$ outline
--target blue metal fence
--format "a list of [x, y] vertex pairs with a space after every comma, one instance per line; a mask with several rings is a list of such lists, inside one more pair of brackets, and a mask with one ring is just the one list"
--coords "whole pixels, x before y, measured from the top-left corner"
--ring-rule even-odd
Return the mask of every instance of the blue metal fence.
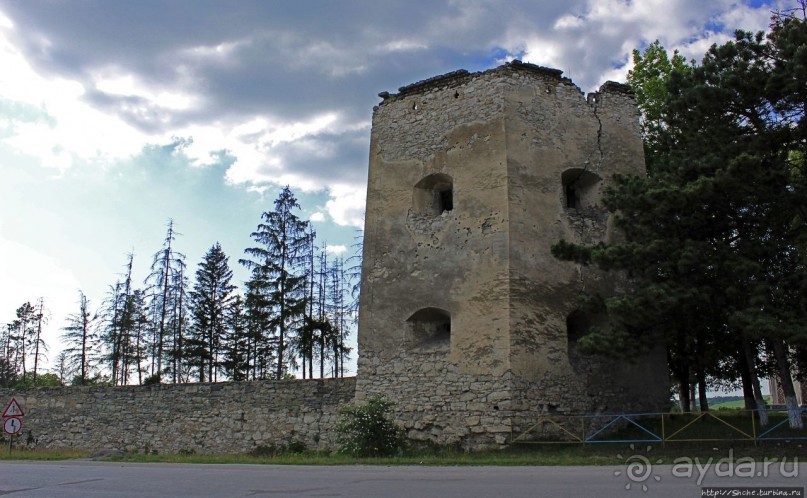
[[[563, 415], [554, 414], [541, 416], [528, 428], [517, 435], [511, 433], [510, 444], [539, 444], [562, 443], [595, 444], [622, 443], [665, 443], [724, 441], [743, 441], [756, 443], [771, 440], [807, 440], [807, 432], [802, 421], [802, 429], [791, 428], [789, 414], [785, 409], [771, 408], [765, 410], [769, 423], [763, 427], [760, 423], [760, 410], [719, 410], [707, 412], [683, 413], [642, 413]], [[807, 408], [799, 408], [798, 418], [803, 420]]]

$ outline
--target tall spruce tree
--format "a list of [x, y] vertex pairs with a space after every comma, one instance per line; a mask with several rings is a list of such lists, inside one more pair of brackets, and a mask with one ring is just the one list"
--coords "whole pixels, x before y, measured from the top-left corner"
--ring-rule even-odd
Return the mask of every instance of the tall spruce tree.
[[244, 251], [252, 259], [243, 259], [239, 261], [253, 272], [252, 279], [257, 283], [254, 287], [262, 293], [269, 312], [271, 327], [275, 332], [277, 342], [276, 353], [276, 378], [281, 379], [288, 370], [293, 358], [286, 354], [290, 336], [303, 327], [307, 296], [306, 257], [310, 240], [308, 233], [308, 222], [301, 219], [293, 212], [301, 208], [287, 185], [281, 192], [275, 202], [275, 211], [262, 213], [261, 222], [251, 236], [258, 245]]
[[249, 336], [244, 301], [241, 295], [236, 294], [225, 311], [225, 319], [227, 332], [223, 342], [223, 359], [221, 363], [225, 373], [233, 381], [243, 381], [248, 379], [249, 373]]
[[205, 254], [196, 272], [196, 281], [191, 292], [191, 313], [194, 320], [191, 335], [186, 342], [191, 346], [185, 356], [197, 370], [200, 382], [208, 381], [213, 382], [218, 380], [218, 372], [222, 343], [227, 334], [227, 312], [232, 300], [235, 286], [231, 284], [232, 274], [226, 255], [218, 242]]
[[268, 299], [269, 293], [269, 276], [264, 276], [260, 266], [252, 269], [252, 276], [246, 284], [245, 307], [248, 346], [247, 353], [247, 362], [251, 379], [258, 379], [263, 380], [276, 373], [276, 362], [277, 340], [273, 328], [273, 310]]

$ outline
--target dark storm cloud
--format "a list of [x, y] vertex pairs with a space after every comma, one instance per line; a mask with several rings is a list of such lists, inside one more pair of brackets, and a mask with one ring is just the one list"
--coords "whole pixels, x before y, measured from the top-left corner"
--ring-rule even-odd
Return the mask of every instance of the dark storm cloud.
[[275, 152], [283, 158], [288, 169], [299, 175], [310, 177], [314, 176], [322, 179], [326, 185], [341, 182], [351, 184], [361, 184], [366, 180], [366, 174], [367, 144], [369, 140], [369, 130], [355, 130], [340, 134], [325, 133], [312, 136], [300, 141], [285, 143], [277, 147]]
[[[548, 7], [525, 2], [502, 7], [498, 3], [478, 2], [440, 4], [429, 2], [244, 2], [226, 3], [215, 1], [172, 2], [142, 1], [132, 2], [84, 1], [72, 2], [3, 1], [0, 7], [14, 22], [27, 58], [41, 71], [82, 81], [86, 89], [94, 87], [93, 74], [109, 66], [138, 76], [145, 85], [167, 89], [179, 86], [205, 95], [204, 107], [185, 111], [174, 117], [167, 127], [211, 116], [236, 116], [265, 113], [302, 119], [326, 108], [340, 108], [356, 116], [366, 115], [377, 91], [391, 90], [420, 78], [455, 69], [457, 59], [482, 60], [490, 56], [503, 32], [511, 25], [530, 24], [533, 29], [547, 28], [570, 5], [554, 2]], [[230, 43], [235, 45], [222, 59], [202, 51]], [[115, 109], [115, 98], [105, 100], [97, 93], [89, 93], [88, 98], [100, 106]], [[140, 118], [122, 114], [140, 127], [147, 126]]]

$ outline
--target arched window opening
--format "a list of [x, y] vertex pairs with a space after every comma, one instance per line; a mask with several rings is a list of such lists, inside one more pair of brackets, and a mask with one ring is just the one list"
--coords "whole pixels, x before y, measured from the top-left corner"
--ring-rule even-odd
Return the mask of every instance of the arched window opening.
[[585, 169], [579, 168], [571, 168], [562, 173], [562, 182], [564, 194], [564, 207], [571, 209], [579, 209], [592, 206], [596, 203], [597, 190], [601, 180], [599, 176]]
[[448, 311], [437, 308], [427, 307], [416, 312], [407, 319], [407, 327], [409, 334], [409, 342], [411, 346], [416, 347], [436, 348], [449, 347], [451, 334], [451, 316]]
[[580, 339], [586, 335], [592, 324], [589, 315], [579, 310], [576, 310], [567, 316], [566, 321], [567, 336], [569, 352], [571, 353], [573, 348], [575, 348]]
[[580, 368], [588, 363], [587, 359], [587, 354], [581, 347], [579, 343], [582, 338], [589, 334], [592, 328], [607, 325], [607, 315], [600, 313], [589, 313], [578, 309], [569, 314], [566, 318], [567, 344], [567, 353], [571, 364], [573, 368]]
[[416, 213], [434, 216], [438, 216], [444, 212], [453, 210], [454, 206], [453, 187], [453, 181], [450, 176], [439, 173], [427, 176], [421, 180], [415, 185], [413, 195], [413, 208]]

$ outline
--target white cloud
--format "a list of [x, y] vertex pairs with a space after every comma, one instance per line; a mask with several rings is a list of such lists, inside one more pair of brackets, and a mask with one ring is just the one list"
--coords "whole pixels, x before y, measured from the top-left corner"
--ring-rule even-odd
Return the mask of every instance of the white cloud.
[[196, 105], [196, 97], [184, 92], [159, 90], [149, 89], [147, 85], [131, 74], [116, 74], [107, 69], [94, 76], [96, 89], [106, 94], [127, 97], [138, 97], [147, 101], [152, 104], [166, 109], [177, 110], [184, 110]]
[[314, 212], [316, 213], [311, 214], [309, 218], [310, 221], [316, 222], [320, 222], [325, 221], [325, 215], [321, 212]]
[[397, 39], [383, 44], [380, 48], [380, 52], [401, 52], [425, 50], [429, 47], [425, 42], [408, 39]]
[[365, 189], [355, 185], [337, 185], [330, 186], [329, 193], [330, 199], [326, 202], [326, 207], [330, 216], [336, 224], [343, 226], [363, 227], [364, 223], [364, 213], [366, 193]]
[[347, 246], [343, 245], [327, 245], [326, 250], [326, 252], [330, 254], [334, 254], [338, 255], [347, 252]]
[[12, 42], [14, 31], [6, 26], [0, 32], [0, 67], [4, 68], [0, 75], [0, 94], [11, 101], [27, 103], [41, 108], [54, 119], [46, 123], [41, 122], [21, 124], [16, 127], [13, 135], [3, 140], [20, 153], [39, 158], [43, 165], [63, 171], [73, 165], [73, 155], [89, 160], [100, 155], [116, 158], [127, 157], [140, 149], [145, 141], [145, 137], [119, 119], [96, 109], [82, 102], [81, 97], [86, 93], [83, 85], [76, 81], [62, 78], [46, 78], [35, 72]]
[[579, 16], [570, 14], [563, 16], [556, 21], [553, 27], [556, 30], [560, 30], [572, 28], [578, 28], [583, 26], [584, 22], [583, 18]]
[[179, 55], [207, 61], [213, 61], [221, 63], [226, 63], [239, 48], [252, 44], [250, 40], [246, 40], [228, 41], [222, 42], [215, 45], [199, 45], [186, 49], [180, 50]]
[[0, 13], [0, 29], [10, 29], [14, 27], [14, 25], [12, 21], [6, 16], [1, 12]]
[[[234, 126], [229, 133], [220, 134], [213, 140], [204, 141], [206, 152], [212, 149], [225, 150], [238, 159], [227, 171], [227, 180], [234, 184], [269, 182], [278, 185], [289, 185], [308, 192], [321, 190], [327, 187], [323, 178], [289, 169], [285, 155], [293, 152], [297, 156], [316, 158], [330, 158], [335, 153], [334, 144], [316, 139], [319, 135], [325, 133], [337, 135], [355, 130], [356, 125], [348, 126], [343, 125], [337, 112], [324, 112], [306, 121], [290, 122], [278, 122], [265, 117], [257, 117], [247, 122]], [[191, 146], [191, 153], [198, 155], [201, 151]]]

